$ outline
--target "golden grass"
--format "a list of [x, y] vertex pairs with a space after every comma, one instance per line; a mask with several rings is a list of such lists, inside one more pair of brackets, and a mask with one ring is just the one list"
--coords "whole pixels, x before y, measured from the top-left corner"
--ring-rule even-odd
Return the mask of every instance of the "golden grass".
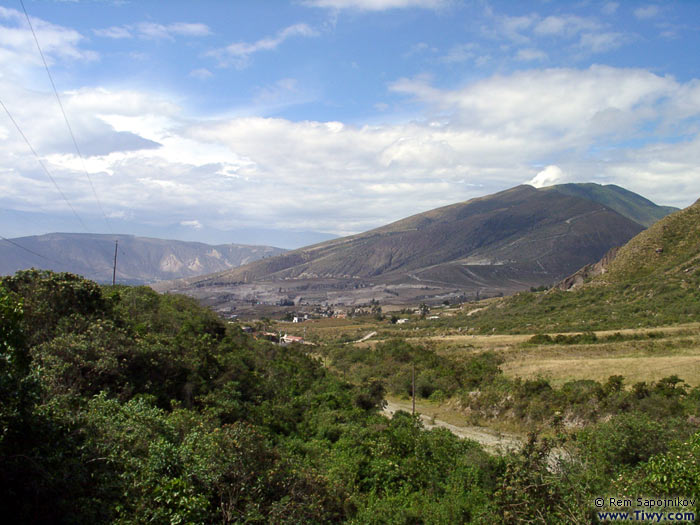
[[604, 382], [612, 375], [623, 375], [628, 387], [639, 381], [655, 381], [675, 374], [692, 386], [700, 386], [700, 323], [647, 329], [633, 329], [596, 332], [599, 339], [618, 332], [624, 335], [643, 335], [653, 331], [657, 337], [634, 340], [600, 342], [593, 344], [561, 345], [524, 345], [532, 335], [508, 335], [474, 336], [468, 335], [416, 338], [413, 342], [431, 347], [442, 355], [456, 359], [463, 359], [475, 353], [490, 351], [499, 354], [504, 361], [501, 368], [507, 376], [531, 379], [541, 377], [546, 378], [556, 387], [570, 380], [589, 379]]
[[[498, 353], [504, 361], [501, 367], [507, 376], [528, 379], [543, 377], [549, 379], [554, 387], [571, 380], [586, 379], [605, 381], [612, 375], [623, 375], [628, 387], [639, 381], [654, 381], [675, 374], [692, 386], [700, 386], [700, 323], [694, 323], [645, 329], [627, 329], [595, 332], [599, 339], [618, 332], [627, 336], [654, 332], [662, 336], [656, 338], [576, 345], [524, 345], [534, 334], [452, 335], [439, 335], [411, 337], [411, 329], [398, 330], [396, 326], [364, 317], [352, 319], [318, 319], [299, 324], [277, 323], [274, 329], [301, 336], [306, 328], [307, 339], [323, 342], [337, 341], [342, 337], [358, 339], [370, 332], [377, 331], [378, 335], [357, 346], [372, 347], [385, 338], [399, 336], [414, 344], [430, 347], [442, 355], [456, 359], [463, 359], [475, 353], [490, 351]], [[429, 413], [454, 424], [464, 424], [448, 407], [422, 402], [422, 413]]]
[[696, 354], [691, 356], [628, 357], [588, 358], [552, 359], [535, 359], [507, 362], [501, 367], [507, 376], [528, 379], [532, 379], [540, 377], [547, 378], [554, 387], [571, 380], [590, 379], [602, 382], [606, 381], [611, 375], [622, 375], [628, 387], [639, 381], [651, 382], [675, 374], [692, 386], [700, 386], [700, 349], [696, 349]]
[[624, 341], [582, 345], [549, 345], [530, 347], [513, 347], [506, 351], [500, 352], [505, 361], [501, 367], [505, 374], [511, 377], [520, 377], [527, 379], [542, 377], [549, 379], [555, 387], [571, 380], [588, 379], [604, 382], [612, 375], [623, 375], [628, 386], [640, 381], [655, 381], [674, 374], [678, 376], [691, 386], [700, 386], [700, 334], [694, 326], [653, 330], [665, 334], [661, 338]]

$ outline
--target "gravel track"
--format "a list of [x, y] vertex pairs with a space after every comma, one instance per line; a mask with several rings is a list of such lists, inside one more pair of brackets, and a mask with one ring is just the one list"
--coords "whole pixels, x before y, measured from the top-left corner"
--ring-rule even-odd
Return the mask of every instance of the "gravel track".
[[[483, 427], [473, 426], [457, 426], [432, 417], [428, 415], [418, 413], [420, 416], [426, 429], [431, 429], [440, 427], [448, 430], [459, 437], [473, 440], [478, 442], [488, 451], [494, 453], [501, 453], [520, 448], [524, 442], [517, 436], [499, 433]], [[410, 402], [403, 403], [387, 401], [387, 404], [383, 410], [383, 414], [391, 418], [395, 412], [402, 410], [410, 413], [412, 408]]]

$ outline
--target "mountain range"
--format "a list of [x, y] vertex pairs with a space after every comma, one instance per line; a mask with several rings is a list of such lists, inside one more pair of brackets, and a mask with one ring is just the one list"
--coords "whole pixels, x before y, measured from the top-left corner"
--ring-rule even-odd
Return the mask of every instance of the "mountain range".
[[541, 188], [523, 185], [494, 194], [424, 212], [367, 232], [324, 242], [214, 274], [158, 284], [156, 290], [187, 293], [223, 311], [244, 305], [301, 303], [358, 305], [371, 300], [396, 304], [441, 300], [445, 298], [505, 294], [558, 281], [585, 265], [597, 261], [612, 248], [624, 244], [651, 224], [676, 209], [660, 206], [619, 186], [591, 184], [568, 184]]
[[98, 282], [111, 283], [114, 263], [115, 241], [118, 241], [116, 281], [123, 284], [142, 284], [221, 271], [264, 258], [281, 254], [286, 250], [267, 246], [254, 246], [234, 244], [210, 245], [197, 242], [190, 242], [123, 235], [82, 234], [74, 233], [53, 233], [46, 235], [23, 237], [0, 242], [0, 274], [7, 275], [22, 269], [33, 267], [80, 274]]
[[[106, 222], [104, 216], [81, 214], [85, 222], [93, 228], [107, 228], [113, 232], [128, 232], [134, 236], [164, 239], [174, 239], [190, 242], [199, 242], [214, 245], [231, 244], [273, 246], [288, 249], [294, 249], [334, 238], [338, 235], [322, 232], [286, 228], [241, 226], [229, 229], [222, 229], [194, 221], [176, 222], [163, 217], [163, 224], [152, 224], [139, 217], [112, 217]], [[76, 221], [75, 215], [16, 210], [0, 208], [0, 223], [5, 237], [16, 238], [36, 235], [40, 232], [62, 232], [81, 231], [83, 225]]]

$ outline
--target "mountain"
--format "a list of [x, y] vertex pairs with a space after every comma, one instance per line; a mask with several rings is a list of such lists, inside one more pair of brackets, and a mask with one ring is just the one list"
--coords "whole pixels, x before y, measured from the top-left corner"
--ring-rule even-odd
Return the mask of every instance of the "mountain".
[[600, 202], [633, 203], [626, 208], [636, 210], [636, 216], [647, 217], [664, 211], [654, 204], [617, 187], [589, 185], [576, 195], [574, 186], [537, 188], [523, 185], [502, 192], [425, 212], [364, 233], [321, 243], [212, 275], [159, 284], [155, 289], [184, 292], [206, 300], [210, 305], [224, 307], [244, 303], [308, 302], [313, 303], [356, 304], [372, 300], [401, 303], [455, 296], [504, 294], [558, 281], [584, 265], [600, 259], [610, 248], [621, 245], [644, 229], [644, 225]]
[[620, 284], [633, 281], [650, 281], [665, 285], [676, 283], [696, 281], [700, 275], [700, 199], [692, 205], [659, 221], [632, 239], [616, 253], [615, 257], [606, 265], [606, 271], [595, 278], [595, 284]]
[[[700, 199], [689, 207], [663, 218], [633, 238], [618, 250], [611, 250], [603, 259], [580, 270], [553, 289], [543, 293], [530, 293], [518, 294], [490, 305], [469, 319], [475, 330], [511, 332], [527, 330], [545, 332], [622, 329], [631, 327], [656, 326], [700, 321]], [[512, 322], [518, 318], [517, 326]]]
[[117, 266], [116, 278], [118, 283], [141, 284], [211, 273], [228, 269], [260, 259], [284, 253], [283, 249], [266, 246], [253, 246], [232, 244], [210, 245], [197, 242], [189, 242], [122, 235], [82, 234], [69, 233], [54, 233], [43, 235], [10, 239], [14, 244], [0, 240], [0, 274], [12, 274], [18, 270], [34, 267], [80, 274], [99, 282], [111, 282], [114, 262], [115, 241], [118, 241]]
[[[189, 224], [181, 222], [169, 222], [163, 218], [164, 224], [153, 224], [138, 217], [127, 218], [111, 217], [108, 225], [102, 216], [81, 215], [85, 222], [95, 230], [108, 227], [111, 231], [125, 231], [137, 236], [165, 239], [174, 239], [189, 242], [199, 242], [216, 245], [228, 243], [259, 246], [274, 246], [287, 249], [293, 249], [337, 238], [337, 235], [322, 232], [284, 229], [244, 227], [223, 230], [195, 221]], [[3, 227], [3, 236], [8, 237], [24, 237], [56, 231], [82, 231], [84, 227], [70, 212], [66, 214], [20, 211], [0, 208], [0, 223]]]
[[622, 215], [644, 226], [648, 227], [665, 216], [678, 210], [678, 208], [666, 206], [658, 206], [651, 201], [635, 193], [616, 185], [601, 185], [593, 183], [571, 183], [547, 187], [541, 189], [555, 191], [569, 195], [585, 198], [602, 204], [616, 211]]

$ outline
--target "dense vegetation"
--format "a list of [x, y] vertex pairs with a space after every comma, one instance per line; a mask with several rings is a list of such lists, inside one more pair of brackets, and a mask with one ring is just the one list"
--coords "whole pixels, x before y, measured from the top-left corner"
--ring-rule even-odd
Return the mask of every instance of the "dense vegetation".
[[255, 341], [236, 329], [230, 329], [209, 312], [183, 296], [160, 296], [146, 288], [105, 288], [71, 275], [29, 271], [3, 280], [0, 295], [2, 322], [0, 479], [3, 516], [17, 516], [20, 522], [117, 523], [319, 523], [355, 520], [361, 523], [402, 512], [407, 521], [424, 515], [441, 522], [462, 521], [487, 509], [486, 493], [492, 492], [499, 466], [473, 443], [460, 441], [446, 431], [422, 432], [419, 421], [404, 413], [388, 421], [374, 410], [382, 401], [383, 390], [357, 388], [336, 378], [298, 348]]
[[[379, 345], [374, 352], [348, 346], [314, 349], [332, 362], [328, 369], [301, 348], [256, 341], [181, 295], [158, 295], [146, 288], [102, 287], [72, 275], [27, 270], [0, 281], [0, 512], [20, 523], [520, 523], [590, 523], [593, 519], [592, 498], [610, 493], [692, 496], [700, 492], [700, 439], [696, 419], [700, 414], [700, 395], [673, 378], [624, 390], [622, 379], [614, 377], [604, 385], [581, 383], [556, 390], [541, 382], [507, 382], [500, 373], [497, 359], [487, 353], [459, 363], [398, 340]], [[420, 370], [417, 383], [422, 397], [482, 391], [472, 399], [487, 409], [511, 410], [553, 426], [548, 439], [533, 437], [522, 450], [501, 457], [487, 455], [476, 443], [459, 439], [444, 429], [424, 430], [419, 419], [401, 411], [389, 420], [378, 413], [386, 389], [405, 393], [407, 368], [415, 363]], [[608, 415], [579, 430], [565, 431], [561, 419], [575, 407]]]

